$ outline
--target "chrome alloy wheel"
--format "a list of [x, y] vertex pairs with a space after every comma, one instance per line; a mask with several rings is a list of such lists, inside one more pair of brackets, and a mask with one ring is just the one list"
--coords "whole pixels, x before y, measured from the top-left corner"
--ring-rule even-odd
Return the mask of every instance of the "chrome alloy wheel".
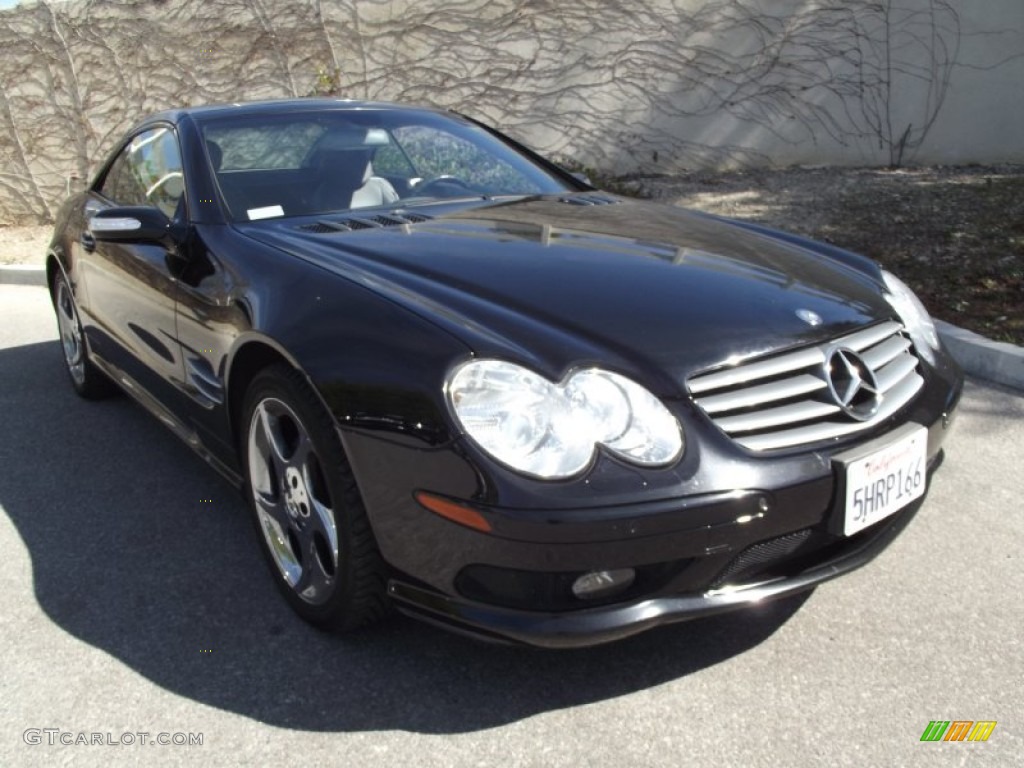
[[328, 599], [334, 590], [338, 571], [338, 535], [330, 493], [319, 458], [308, 432], [295, 412], [282, 400], [268, 397], [261, 400], [252, 412], [247, 443], [250, 484], [260, 526], [273, 559], [286, 583], [303, 601], [318, 605]]
[[85, 384], [85, 366], [84, 349], [81, 326], [71, 291], [65, 278], [61, 277], [57, 281], [56, 309], [59, 331], [65, 359], [68, 370], [74, 381], [79, 387]]

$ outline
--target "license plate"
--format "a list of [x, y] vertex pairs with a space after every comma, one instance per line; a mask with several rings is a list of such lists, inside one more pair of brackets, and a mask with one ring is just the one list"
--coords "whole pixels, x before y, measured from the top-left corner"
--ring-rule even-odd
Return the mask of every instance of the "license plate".
[[843, 535], [850, 536], [893, 514], [924, 494], [926, 483], [926, 467], [927, 429], [919, 425], [907, 425], [895, 435], [888, 435], [880, 448], [877, 442], [836, 458], [845, 473], [845, 505]]

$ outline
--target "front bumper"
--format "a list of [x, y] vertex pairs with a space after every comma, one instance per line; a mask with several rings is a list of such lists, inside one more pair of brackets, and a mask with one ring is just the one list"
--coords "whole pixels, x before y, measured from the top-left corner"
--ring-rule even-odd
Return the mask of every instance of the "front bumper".
[[[589, 488], [606, 505], [553, 508], [527, 503], [505, 506], [499, 500], [515, 499], [516, 487], [495, 490], [499, 478], [483, 474], [455, 445], [432, 450], [350, 431], [345, 439], [380, 549], [394, 573], [387, 589], [399, 610], [429, 622], [486, 639], [546, 647], [580, 647], [616, 640], [656, 626], [736, 609], [803, 591], [864, 565], [881, 552], [914, 517], [924, 498], [852, 536], [844, 537], [837, 526], [844, 513], [843, 487], [832, 452], [815, 451], [772, 460], [742, 461], [716, 446], [711, 432], [696, 437], [702, 454], [688, 457], [706, 474], [692, 474], [687, 494], [644, 500], [635, 489], [646, 478], [632, 477], [633, 486], [615, 498], [604, 488]], [[960, 395], [957, 381], [939, 388], [904, 419], [928, 425], [928, 480], [941, 461], [941, 449]], [[409, 490], [426, 489], [457, 501], [472, 499], [493, 527], [487, 534], [447, 520], [415, 503]], [[565, 587], [585, 572], [635, 568], [636, 583], [618, 594], [591, 601], [578, 600]], [[625, 487], [632, 478], [621, 473], [606, 481], [609, 488]], [[887, 440], [907, 421], [876, 433], [872, 439]], [[595, 472], [587, 481], [596, 485], [603, 477]]]
[[502, 608], [453, 597], [397, 579], [390, 580], [388, 592], [401, 612], [454, 631], [497, 642], [523, 644], [548, 648], [574, 648], [615, 641], [658, 626], [726, 612], [799, 593], [867, 564], [891, 543], [915, 515], [923, 499], [847, 541], [846, 546], [835, 549], [831, 557], [773, 579], [694, 594], [667, 595], [595, 608], [552, 614]]

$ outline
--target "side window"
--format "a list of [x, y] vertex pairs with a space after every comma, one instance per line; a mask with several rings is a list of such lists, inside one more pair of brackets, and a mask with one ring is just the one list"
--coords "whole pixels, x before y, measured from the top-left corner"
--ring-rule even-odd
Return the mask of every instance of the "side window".
[[104, 196], [120, 205], [152, 205], [158, 207], [170, 218], [174, 217], [184, 193], [182, 165], [175, 135], [170, 128], [158, 127], [144, 132], [134, 137], [118, 156], [110, 168], [99, 190]]
[[108, 199], [119, 205], [145, 205], [145, 198], [144, 191], [136, 178], [132, 176], [127, 147], [117, 157], [111, 166], [99, 190]]

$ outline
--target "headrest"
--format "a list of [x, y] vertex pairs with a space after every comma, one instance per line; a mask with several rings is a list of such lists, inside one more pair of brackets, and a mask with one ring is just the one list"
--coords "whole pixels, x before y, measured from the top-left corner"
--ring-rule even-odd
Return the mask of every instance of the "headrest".
[[317, 143], [317, 151], [330, 151], [352, 149], [371, 149], [376, 147], [385, 146], [390, 143], [387, 132], [379, 128], [366, 128], [355, 126], [342, 126], [329, 130]]

